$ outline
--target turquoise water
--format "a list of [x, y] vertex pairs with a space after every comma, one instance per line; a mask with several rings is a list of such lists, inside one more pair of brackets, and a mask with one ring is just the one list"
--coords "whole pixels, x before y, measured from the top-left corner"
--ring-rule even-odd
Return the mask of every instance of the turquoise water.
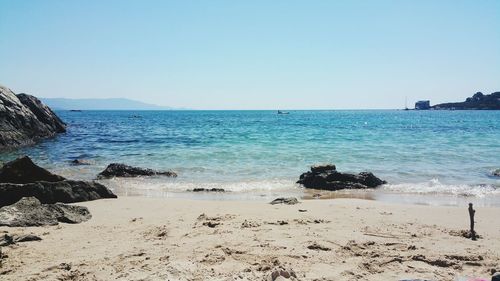
[[[415, 111], [380, 110], [376, 111], [293, 111], [286, 115], [279, 115], [272, 111], [89, 111], [77, 112], [61, 111], [56, 113], [68, 124], [68, 132], [53, 139], [44, 141], [35, 146], [4, 154], [0, 158], [5, 161], [26, 153], [40, 164], [69, 177], [91, 179], [111, 161], [159, 169], [171, 169], [179, 173], [178, 179], [159, 178], [128, 180], [111, 180], [108, 184], [119, 187], [127, 184], [137, 189], [162, 192], [181, 191], [196, 187], [220, 187], [236, 192], [286, 190], [292, 192], [299, 190], [294, 181], [314, 163], [335, 163], [338, 170], [350, 172], [369, 170], [390, 183], [381, 189], [391, 193], [418, 194], [444, 194], [482, 197], [500, 194], [500, 180], [491, 176], [491, 171], [500, 167], [500, 111]], [[74, 158], [84, 158], [94, 162], [89, 166], [72, 166], [67, 163]]]

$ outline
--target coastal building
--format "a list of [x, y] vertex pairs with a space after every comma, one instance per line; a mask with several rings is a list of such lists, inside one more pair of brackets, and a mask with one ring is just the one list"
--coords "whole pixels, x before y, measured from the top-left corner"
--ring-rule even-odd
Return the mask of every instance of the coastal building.
[[430, 101], [428, 100], [423, 100], [421, 101], [417, 101], [415, 104], [415, 109], [418, 110], [426, 110], [430, 109]]

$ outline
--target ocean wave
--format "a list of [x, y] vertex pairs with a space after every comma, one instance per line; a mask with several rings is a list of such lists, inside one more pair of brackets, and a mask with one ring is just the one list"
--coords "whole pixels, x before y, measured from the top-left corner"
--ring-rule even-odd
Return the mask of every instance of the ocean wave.
[[437, 179], [433, 179], [427, 182], [417, 183], [409, 183], [389, 184], [383, 185], [380, 189], [384, 191], [417, 194], [439, 194], [461, 196], [467, 196], [484, 197], [490, 195], [500, 195], [500, 187], [495, 185], [487, 184], [479, 184], [475, 185], [465, 184], [443, 184]]

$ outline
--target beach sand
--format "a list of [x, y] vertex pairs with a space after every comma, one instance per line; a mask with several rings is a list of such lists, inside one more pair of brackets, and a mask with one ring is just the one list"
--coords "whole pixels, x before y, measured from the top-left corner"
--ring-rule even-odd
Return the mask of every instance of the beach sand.
[[[90, 221], [76, 225], [64, 224], [49, 227], [15, 228], [0, 227], [0, 233], [21, 234], [33, 233], [42, 237], [42, 241], [20, 243], [2, 248], [4, 257], [0, 269], [0, 280], [269, 280], [274, 270], [280, 268], [295, 275], [291, 280], [398, 280], [408, 278], [418, 278], [436, 280], [453, 280], [458, 276], [490, 277], [492, 269], [500, 270], [500, 208], [476, 208], [476, 230], [483, 237], [476, 242], [457, 235], [456, 231], [468, 229], [469, 223], [467, 208], [394, 204], [358, 199], [305, 200], [295, 205], [271, 205], [267, 202], [247, 201], [217, 201], [162, 198], [122, 197], [115, 200], [101, 200], [76, 204], [89, 207], [93, 217]], [[278, 280], [290, 280], [280, 276]]]

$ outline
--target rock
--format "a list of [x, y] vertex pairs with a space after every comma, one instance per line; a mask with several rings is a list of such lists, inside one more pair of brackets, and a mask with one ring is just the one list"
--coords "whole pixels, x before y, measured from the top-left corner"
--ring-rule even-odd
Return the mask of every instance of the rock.
[[43, 240], [39, 237], [35, 235], [31, 234], [16, 236], [11, 235], [7, 234], [4, 234], [3, 237], [0, 237], [0, 246], [7, 246], [18, 243], [25, 242], [36, 241], [40, 241]]
[[288, 197], [290, 198], [278, 198], [269, 203], [273, 205], [277, 204], [281, 204], [292, 205], [300, 203], [297, 199], [298, 198], [292, 197]]
[[33, 163], [29, 157], [25, 156], [17, 159], [6, 164], [0, 169], [0, 207], [12, 204], [24, 197], [35, 197], [44, 204], [50, 204], [58, 202], [69, 203], [94, 200], [104, 198], [116, 198], [116, 195], [103, 185], [96, 182], [79, 181], [67, 180], [63, 177], [51, 173]]
[[321, 166], [315, 166], [311, 167], [311, 171], [302, 174], [297, 182], [307, 188], [313, 188], [333, 191], [343, 189], [357, 189], [374, 188], [386, 183], [386, 182], [373, 175], [371, 172], [362, 172], [356, 175], [357, 174], [342, 173], [335, 170], [335, 165], [325, 165]]
[[311, 172], [314, 173], [322, 173], [331, 171], [335, 171], [336, 170], [336, 166], [332, 164], [326, 164], [324, 165], [313, 165], [311, 168]]
[[113, 163], [108, 165], [106, 169], [100, 173], [97, 177], [99, 179], [103, 179], [115, 177], [129, 177], [148, 176], [161, 175], [169, 177], [177, 177], [177, 173], [170, 171], [158, 171], [150, 169], [135, 167], [123, 164]]
[[66, 132], [66, 126], [57, 116], [52, 110], [35, 97], [25, 94], [20, 94], [16, 96], [10, 89], [0, 85], [0, 116], [3, 116], [0, 120], [0, 150], [4, 150], [26, 145], [31, 145], [44, 138], [52, 137], [59, 133]]
[[60, 181], [65, 180], [65, 178], [51, 173], [48, 171], [36, 165], [32, 161], [28, 156], [24, 156], [7, 163], [0, 169], [0, 183], [16, 183], [20, 184], [38, 182], [36, 181], [56, 182]]
[[497, 169], [493, 171], [492, 174], [493, 176], [500, 177], [500, 169]]
[[14, 237], [6, 233], [1, 237], [0, 238], [0, 247], [8, 246], [14, 244], [15, 244]]
[[321, 245], [315, 242], [314, 243], [306, 247], [309, 249], [312, 250], [331, 251], [331, 248], [330, 248], [326, 246]]
[[266, 279], [268, 281], [291, 280], [298, 280], [296, 275], [294, 271], [290, 269], [287, 269], [280, 267], [273, 269], [271, 273]]
[[52, 204], [41, 204], [39, 200], [34, 197], [26, 197], [11, 205], [0, 208], [0, 226], [19, 227], [35, 226], [56, 225], [60, 222], [69, 223], [78, 223], [86, 221], [90, 219], [91, 215], [87, 208], [79, 206], [60, 204], [62, 203]]
[[17, 243], [22, 242], [40, 241], [43, 239], [41, 237], [32, 234], [28, 234], [26, 235], [22, 235], [15, 237], [14, 241]]
[[195, 188], [191, 191], [194, 192], [225, 192], [225, 190], [221, 188], [210, 188], [212, 189], [204, 188]]
[[9, 205], [15, 203], [23, 197], [35, 197], [41, 202], [45, 204], [50, 204], [58, 202], [68, 203], [88, 201], [106, 198], [118, 198], [108, 188], [103, 185], [96, 182], [65, 180], [57, 182], [46, 182], [42, 181], [38, 182], [22, 184], [4, 183], [0, 183], [0, 207]]
[[92, 164], [89, 160], [81, 159], [75, 159], [70, 161], [70, 164], [75, 166], [84, 165], [92, 165]]

